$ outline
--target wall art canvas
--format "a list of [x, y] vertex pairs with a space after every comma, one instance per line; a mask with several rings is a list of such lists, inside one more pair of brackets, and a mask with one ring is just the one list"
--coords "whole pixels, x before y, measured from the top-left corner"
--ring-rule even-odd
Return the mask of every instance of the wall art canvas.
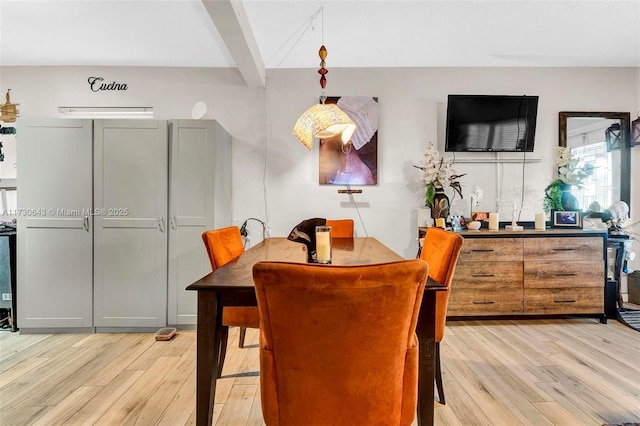
[[377, 155], [379, 106], [377, 97], [355, 96], [344, 96], [342, 97], [327, 97], [326, 103], [336, 103], [355, 123], [357, 128], [349, 143], [345, 145], [342, 143], [340, 135], [330, 138], [320, 140], [319, 165], [319, 184], [338, 185], [376, 185], [378, 181]]

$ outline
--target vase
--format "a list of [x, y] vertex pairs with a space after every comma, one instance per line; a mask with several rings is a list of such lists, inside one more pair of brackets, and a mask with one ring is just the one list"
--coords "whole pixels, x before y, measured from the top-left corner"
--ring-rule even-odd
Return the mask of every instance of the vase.
[[435, 193], [433, 203], [431, 207], [431, 216], [434, 220], [438, 218], [443, 218], [446, 220], [449, 214], [449, 206], [450, 208], [449, 200], [442, 187], [435, 187]]
[[562, 209], [566, 211], [574, 211], [579, 210], [579, 204], [577, 198], [572, 194], [571, 189], [571, 185], [566, 184], [562, 184], [560, 187], [562, 194], [561, 199]]

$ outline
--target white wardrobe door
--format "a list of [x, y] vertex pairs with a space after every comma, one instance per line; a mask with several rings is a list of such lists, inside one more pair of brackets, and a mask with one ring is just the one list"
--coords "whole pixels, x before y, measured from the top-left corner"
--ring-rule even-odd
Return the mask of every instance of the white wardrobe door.
[[156, 327], [166, 325], [167, 281], [167, 202], [168, 180], [168, 138], [166, 122], [153, 120], [99, 120], [95, 122], [94, 199], [95, 216], [94, 275], [94, 322], [97, 327]]
[[38, 328], [62, 328], [91, 327], [93, 322], [92, 279], [92, 257], [93, 227], [91, 214], [92, 200], [92, 124], [90, 120], [44, 119], [33, 120], [21, 119], [18, 123], [17, 147], [19, 184], [17, 221], [18, 225], [17, 252], [17, 311], [18, 325], [21, 329]]

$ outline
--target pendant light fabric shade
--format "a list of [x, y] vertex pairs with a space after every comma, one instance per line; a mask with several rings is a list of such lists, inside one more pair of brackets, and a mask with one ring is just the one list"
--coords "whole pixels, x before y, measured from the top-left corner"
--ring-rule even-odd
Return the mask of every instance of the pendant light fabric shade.
[[313, 106], [306, 110], [298, 119], [292, 132], [310, 151], [313, 144], [313, 138], [328, 138], [341, 134], [341, 139], [344, 144], [348, 143], [356, 129], [356, 125], [349, 117], [349, 116], [334, 104], [327, 104], [321, 103]]

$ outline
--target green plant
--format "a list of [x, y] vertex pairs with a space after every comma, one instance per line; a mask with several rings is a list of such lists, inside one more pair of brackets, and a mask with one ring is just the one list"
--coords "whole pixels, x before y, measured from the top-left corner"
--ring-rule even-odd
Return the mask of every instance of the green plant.
[[562, 191], [561, 187], [566, 184], [560, 179], [556, 179], [550, 184], [545, 188], [545, 196], [543, 202], [543, 210], [548, 213], [551, 210], [563, 210], [562, 203]]

